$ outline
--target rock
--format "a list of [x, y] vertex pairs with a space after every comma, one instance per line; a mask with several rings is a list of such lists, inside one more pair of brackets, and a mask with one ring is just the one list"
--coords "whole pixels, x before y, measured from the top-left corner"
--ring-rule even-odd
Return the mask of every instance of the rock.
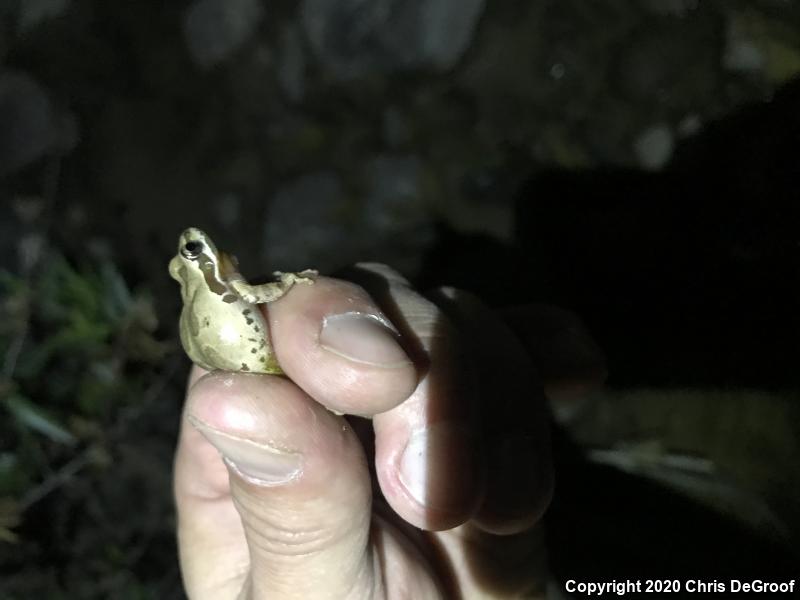
[[[427, 1], [421, 3], [422, 14], [418, 23], [421, 27], [419, 40], [420, 48], [420, 58], [427, 59], [429, 65], [438, 70], [445, 71], [453, 67], [464, 53], [470, 44], [485, 4], [484, 0], [445, 0]], [[405, 44], [405, 40], [398, 40], [400, 46]]]
[[59, 16], [64, 13], [70, 4], [70, 0], [21, 0], [19, 6], [19, 10], [17, 22], [17, 28], [20, 33], [24, 34], [35, 28], [41, 22]]
[[381, 127], [382, 137], [387, 146], [391, 148], [396, 148], [404, 145], [410, 142], [412, 137], [411, 127], [407, 116], [397, 106], [389, 106], [383, 111]]
[[654, 14], [661, 16], [672, 16], [681, 18], [685, 17], [690, 13], [698, 8], [699, 0], [643, 0], [643, 4], [645, 8]]
[[256, 30], [263, 17], [263, 8], [259, 0], [197, 0], [185, 11], [183, 27], [186, 43], [193, 60], [199, 66], [205, 68], [211, 67], [226, 60], [249, 40]]
[[485, 0], [376, 0], [372, 2], [361, 0], [304, 0], [301, 8], [302, 22], [311, 47], [316, 57], [336, 79], [345, 80], [382, 72], [390, 72], [402, 69], [429, 69], [443, 71], [452, 69], [465, 52], [471, 41], [485, 5]]
[[404, 272], [412, 272], [418, 268], [423, 253], [434, 237], [433, 219], [422, 205], [422, 165], [416, 156], [379, 155], [367, 161], [361, 174], [364, 192], [361, 197], [351, 197], [345, 194], [341, 179], [332, 171], [319, 171], [301, 176], [287, 183], [279, 189], [268, 206], [263, 254], [268, 264], [283, 271], [313, 268], [326, 272], [364, 260], [387, 262]]
[[9, 174], [39, 159], [60, 146], [60, 137], [61, 121], [43, 87], [25, 73], [13, 71], [0, 72], [0, 153], [0, 175]]
[[665, 166], [672, 156], [675, 144], [674, 135], [668, 125], [662, 123], [652, 126], [641, 133], [634, 143], [634, 150], [641, 167], [648, 170], [659, 170]]
[[263, 256], [274, 269], [286, 271], [313, 268], [327, 271], [352, 261], [355, 254], [352, 250], [356, 237], [349, 233], [341, 216], [344, 203], [343, 187], [339, 177], [334, 171], [319, 171], [301, 176], [283, 185], [276, 193], [268, 206], [264, 235]]
[[16, 207], [14, 202], [9, 202], [7, 197], [3, 197], [4, 202], [0, 202], [0, 270], [8, 272], [19, 272], [20, 267], [19, 254], [19, 241], [21, 232], [25, 231], [25, 225]]
[[305, 94], [305, 77], [306, 61], [301, 34], [297, 27], [291, 26], [283, 31], [279, 44], [279, 61], [277, 71], [277, 76], [280, 87], [289, 100], [293, 102], [300, 102]]
[[678, 136], [682, 138], [687, 138], [697, 134], [703, 129], [703, 122], [701, 116], [695, 113], [689, 113], [680, 121], [677, 127]]
[[217, 196], [212, 203], [214, 207], [217, 218], [223, 227], [230, 230], [234, 229], [240, 221], [243, 201], [240, 195], [233, 191], [227, 191]]
[[378, 232], [382, 236], [384, 232], [409, 226], [412, 228], [419, 224], [419, 205], [421, 197], [421, 178], [422, 172], [420, 162], [415, 156], [392, 156], [380, 155], [369, 161], [366, 167], [366, 183], [368, 187], [364, 214], [369, 230]]
[[687, 110], [703, 102], [709, 102], [719, 94], [714, 74], [718, 69], [719, 60], [717, 48], [706, 39], [708, 35], [700, 19], [665, 19], [650, 27], [641, 27], [624, 43], [624, 50], [619, 53], [612, 69], [611, 80], [626, 99], [636, 103], [655, 103], [683, 110]]
[[378, 155], [366, 163], [364, 180], [367, 187], [362, 214], [363, 228], [361, 235], [365, 251], [370, 259], [386, 262], [406, 273], [415, 272], [418, 268], [424, 252], [434, 239], [435, 229], [431, 214], [424, 205], [423, 190], [423, 168], [419, 158], [409, 155]]
[[756, 42], [748, 37], [747, 32], [742, 30], [735, 20], [731, 20], [728, 25], [726, 33], [726, 41], [722, 59], [723, 68], [730, 71], [757, 73], [764, 70], [766, 59], [761, 49]]
[[780, 85], [796, 77], [800, 72], [800, 44], [796, 30], [783, 20], [766, 16], [752, 10], [747, 10], [740, 13], [735, 12], [727, 16], [725, 43], [722, 59], [722, 66], [727, 70], [764, 78], [773, 85]]

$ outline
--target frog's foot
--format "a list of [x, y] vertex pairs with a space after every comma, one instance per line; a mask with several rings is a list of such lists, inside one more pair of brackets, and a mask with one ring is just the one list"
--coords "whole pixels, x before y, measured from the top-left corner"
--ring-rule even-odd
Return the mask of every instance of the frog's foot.
[[240, 280], [233, 280], [229, 281], [229, 285], [239, 296], [242, 299], [249, 303], [258, 304], [271, 302], [280, 298], [296, 283], [301, 283], [312, 284], [318, 273], [312, 270], [306, 270], [299, 273], [290, 273], [274, 272], [279, 281], [256, 285], [252, 285]]
[[235, 279], [228, 282], [231, 288], [245, 301], [254, 304], [268, 303], [276, 300], [283, 296], [295, 283], [301, 283], [312, 284], [318, 273], [312, 270], [306, 270], [299, 273], [290, 273], [274, 272], [279, 281], [255, 285], [249, 284], [241, 280]]
[[297, 273], [286, 273], [277, 271], [272, 274], [280, 280], [280, 284], [287, 289], [296, 283], [313, 284], [318, 275], [318, 271], [311, 269], [307, 269]]

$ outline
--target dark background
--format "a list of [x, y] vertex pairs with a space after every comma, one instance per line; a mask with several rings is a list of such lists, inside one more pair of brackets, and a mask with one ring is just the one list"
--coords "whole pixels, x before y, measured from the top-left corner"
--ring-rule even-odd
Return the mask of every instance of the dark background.
[[497, 309], [536, 301], [557, 304], [578, 313], [608, 358], [608, 386], [585, 401], [555, 405], [558, 485], [547, 526], [554, 579], [771, 578], [797, 574], [800, 527], [798, 328], [800, 129], [800, 10], [782, 0], [699, 2], [691, 0], [581, 1], [386, 0], [382, 2], [215, 0], [110, 3], [93, 0], [13, 0], [0, 3], [0, 349], [2, 360], [0, 439], [0, 598], [180, 598], [169, 477], [187, 361], [175, 341], [179, 296], [165, 269], [182, 228], [198, 225], [238, 256], [246, 277], [314, 266], [327, 274], [358, 260], [380, 260], [396, 266], [423, 289], [446, 284], [472, 290]]

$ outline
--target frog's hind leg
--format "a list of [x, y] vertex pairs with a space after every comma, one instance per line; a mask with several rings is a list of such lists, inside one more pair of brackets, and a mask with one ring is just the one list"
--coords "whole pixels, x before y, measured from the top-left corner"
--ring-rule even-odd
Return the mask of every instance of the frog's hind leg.
[[249, 284], [242, 280], [233, 280], [228, 283], [234, 291], [244, 300], [249, 303], [258, 304], [271, 302], [280, 298], [296, 283], [303, 283], [312, 284], [318, 273], [312, 270], [306, 270], [300, 273], [286, 273], [276, 272], [275, 275], [279, 277], [279, 281], [255, 285]]

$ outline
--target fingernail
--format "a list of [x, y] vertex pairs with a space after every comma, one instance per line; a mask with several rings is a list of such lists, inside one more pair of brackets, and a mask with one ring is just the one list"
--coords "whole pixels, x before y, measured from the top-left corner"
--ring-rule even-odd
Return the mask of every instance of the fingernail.
[[282, 450], [266, 444], [260, 443], [223, 432], [211, 427], [193, 416], [189, 415], [188, 420], [222, 455], [226, 463], [243, 478], [252, 483], [259, 485], [276, 485], [286, 483], [299, 477], [302, 467], [302, 458], [300, 453]]
[[458, 510], [471, 501], [476, 478], [474, 458], [475, 454], [474, 439], [465, 427], [446, 423], [440, 423], [414, 432], [409, 439], [400, 462], [399, 479], [411, 496], [421, 505], [442, 510]]
[[320, 336], [321, 347], [351, 361], [384, 367], [393, 368], [404, 366], [410, 363], [409, 358], [398, 343], [397, 334], [376, 316], [364, 313], [354, 312], [326, 317]]

